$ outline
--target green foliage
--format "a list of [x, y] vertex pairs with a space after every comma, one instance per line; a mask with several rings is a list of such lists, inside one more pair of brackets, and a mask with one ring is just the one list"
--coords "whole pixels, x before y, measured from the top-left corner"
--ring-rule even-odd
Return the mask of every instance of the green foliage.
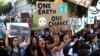
[[5, 5], [1, 5], [4, 3], [0, 2], [0, 15], [3, 13], [4, 14], [9, 12], [12, 8], [12, 4], [9, 2]]

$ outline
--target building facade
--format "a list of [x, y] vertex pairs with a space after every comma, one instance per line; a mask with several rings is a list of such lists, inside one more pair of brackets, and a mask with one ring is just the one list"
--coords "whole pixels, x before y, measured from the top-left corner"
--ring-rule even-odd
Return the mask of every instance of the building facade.
[[14, 4], [15, 8], [16, 16], [20, 16], [22, 12], [23, 13], [29, 13], [31, 17], [32, 13], [32, 12], [35, 7], [34, 6], [27, 3], [27, 0], [17, 0]]

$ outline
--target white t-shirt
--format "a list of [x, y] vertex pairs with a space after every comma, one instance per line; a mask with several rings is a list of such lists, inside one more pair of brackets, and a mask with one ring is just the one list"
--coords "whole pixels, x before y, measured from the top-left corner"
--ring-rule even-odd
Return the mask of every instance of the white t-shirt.
[[56, 52], [52, 52], [52, 56], [64, 56], [63, 51], [63, 49], [59, 50], [61, 51]]
[[73, 48], [71, 48], [68, 53], [70, 56], [78, 56], [78, 54], [77, 53], [73, 53]]

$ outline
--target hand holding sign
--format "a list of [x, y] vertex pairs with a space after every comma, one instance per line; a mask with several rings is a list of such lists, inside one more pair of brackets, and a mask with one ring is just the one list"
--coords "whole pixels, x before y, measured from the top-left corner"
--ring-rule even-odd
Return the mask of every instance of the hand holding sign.
[[57, 26], [52, 26], [52, 27], [51, 31], [55, 34], [58, 34], [59, 30]]

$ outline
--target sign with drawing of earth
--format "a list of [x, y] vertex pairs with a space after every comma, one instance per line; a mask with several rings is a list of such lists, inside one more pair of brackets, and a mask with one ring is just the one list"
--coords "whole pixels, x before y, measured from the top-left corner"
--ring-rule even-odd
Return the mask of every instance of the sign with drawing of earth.
[[49, 26], [56, 25], [63, 28], [63, 29], [67, 29], [67, 22], [68, 18], [67, 20], [68, 16], [68, 7], [66, 3], [62, 3], [48, 2], [39, 2], [39, 0], [36, 4], [37, 14], [33, 14], [36, 16], [38, 16], [34, 18], [33, 16], [33, 25], [34, 26], [35, 23], [35, 27], [32, 28], [34, 29], [32, 30], [36, 30], [37, 29], [38, 30], [49, 27]]

